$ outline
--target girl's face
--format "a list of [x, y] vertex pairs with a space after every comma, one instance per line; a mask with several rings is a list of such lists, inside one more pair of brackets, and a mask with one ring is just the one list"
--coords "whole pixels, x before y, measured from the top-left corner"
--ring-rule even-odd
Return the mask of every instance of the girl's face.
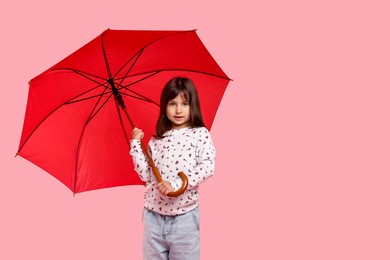
[[172, 129], [178, 129], [190, 126], [190, 105], [188, 101], [184, 99], [182, 93], [180, 93], [173, 99], [169, 100], [166, 109], [166, 114], [169, 120], [171, 121], [172, 125]]

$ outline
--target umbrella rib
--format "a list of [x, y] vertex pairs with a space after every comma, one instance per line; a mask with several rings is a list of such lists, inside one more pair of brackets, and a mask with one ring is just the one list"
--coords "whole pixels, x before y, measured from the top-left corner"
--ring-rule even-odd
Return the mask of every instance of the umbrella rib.
[[[102, 105], [92, 114], [91, 114], [86, 123], [88, 124], [96, 115], [103, 107], [110, 99], [113, 95], [112, 92], [106, 99]], [[96, 107], [95, 105], [94, 110]]]
[[101, 38], [101, 45], [104, 59], [105, 63], [108, 76], [109, 79], [112, 79], [111, 69], [110, 68], [107, 57], [106, 50], [105, 52], [104, 39], [105, 35], [108, 30], [107, 30], [103, 32]]
[[[138, 96], [138, 99], [146, 101], [154, 104], [158, 106], [159, 106], [159, 104], [143, 95], [133, 90], [129, 89], [130, 86], [142, 81], [159, 73], [161, 71], [155, 71], [155, 72], [144, 77], [127, 85], [123, 86], [124, 85], [120, 85], [121, 88], [118, 88], [118, 90], [126, 89], [128, 91]], [[130, 95], [124, 92], [121, 93], [121, 94], [132, 97], [137, 98], [137, 97]], [[120, 81], [123, 82], [124, 78]]]
[[[63, 104], [70, 104], [91, 99], [98, 97], [101, 97], [109, 93], [110, 93], [110, 89], [106, 82], [102, 83], [96, 82], [100, 84], [99, 85], [85, 92], [80, 95], [77, 96]], [[81, 99], [75, 99], [89, 92], [98, 88], [100, 87], [104, 87], [104, 89], [103, 93], [91, 96], [86, 97]], [[105, 90], [108, 90], [108, 92], [105, 92]]]
[[[97, 86], [82, 93], [74, 97], [73, 97], [67, 101], [66, 101], [55, 108], [43, 118], [31, 132], [24, 142], [20, 147], [20, 148], [17, 153], [19, 153], [23, 148], [30, 138], [41, 125], [44, 121], [52, 115], [52, 114], [63, 106], [69, 104], [76, 102], [77, 101], [71, 101], [83, 95], [100, 87], [101, 86], [103, 86], [103, 84], [101, 84]], [[105, 86], [104, 90], [106, 90], [108, 88]], [[104, 94], [104, 93], [100, 95], [103, 96]]]
[[[69, 68], [58, 68], [54, 70], [69, 70], [91, 81], [95, 83], [100, 84], [94, 88], [90, 90], [88, 90], [91, 91], [101, 86], [105, 87], [107, 90], [108, 86], [104, 85], [107, 81], [105, 78], [95, 76], [95, 75], [85, 72], [82, 71]], [[81, 99], [72, 101], [70, 100], [63, 104], [69, 104], [94, 98], [99, 96], [103, 96], [104, 94], [108, 94], [103, 92], [104, 93], [96, 95]], [[106, 82], [102, 83], [90, 77], [89, 77], [85, 75], [89, 75], [105, 81]], [[88, 91], [86, 92], [82, 93], [84, 94], [88, 92]], [[80, 96], [80, 95], [76, 97], [74, 98], [76, 98]]]
[[[141, 55], [144, 49], [143, 48], [135, 55], [137, 55], [136, 59], [134, 61], [131, 66], [125, 74], [125, 75], [121, 80], [119, 84], [120, 86], [122, 83], [128, 75]], [[116, 77], [118, 74], [132, 59], [130, 60], [119, 70], [118, 71], [115, 75], [114, 77]]]
[[95, 78], [106, 81], [107, 79], [87, 72], [71, 68], [56, 68], [51, 71], [62, 70], [66, 70], [71, 71], [75, 73], [92, 81], [96, 83], [101, 83], [92, 78]]
[[74, 100], [69, 101], [64, 104], [69, 104], [85, 101], [91, 99], [93, 99], [97, 97], [101, 97], [105, 95], [105, 94], [109, 94], [108, 93], [108, 92], [101, 94], [99, 94], [95, 95], [80, 99]]
[[[156, 70], [158, 71], [154, 71], [150, 73], [141, 73], [136, 75], [132, 75], [128, 77], [134, 76], [138, 76], [146, 74], [150, 74], [140, 79], [130, 83], [126, 85], [120, 85], [122, 88], [126, 88], [128, 91], [127, 87], [131, 87], [130, 86], [142, 81], [157, 74], [161, 72], [160, 70]], [[122, 84], [123, 80], [127, 77], [126, 76], [122, 78], [121, 82]]]
[[[108, 92], [104, 92], [105, 90], [109, 90], [108, 86], [104, 85], [108, 83], [100, 83], [99, 85], [87, 91], [82, 93], [79, 95], [75, 97], [74, 97], [63, 104], [64, 105], [70, 104], [78, 102], [83, 101], [94, 98], [101, 96], [105, 96], [103, 95], [108, 94]], [[82, 96], [87, 93], [96, 89], [100, 87], [104, 87], [104, 89], [103, 93], [95, 95], [80, 99], [76, 99], [81, 96]]]
[[138, 59], [141, 53], [148, 47], [156, 42], [161, 40], [162, 39], [173, 36], [174, 35], [185, 33], [188, 33], [196, 31], [195, 28], [194, 30], [180, 31], [179, 31], [175, 33], [163, 36], [162, 37], [151, 42], [143, 47], [124, 64], [118, 71], [114, 76], [115, 78], [127, 65], [128, 64], [129, 64], [131, 60], [133, 60], [136, 55], [138, 55], [137, 59], [134, 62], [132, 66], [133, 67], [135, 63]]
[[[196, 31], [197, 30], [189, 30], [187, 31], [180, 31], [174, 34], [167, 35], [153, 41], [146, 45], [126, 62], [118, 71], [114, 76], [115, 77], [127, 66], [130, 61], [134, 59], [135, 56], [137, 56], [136, 60], [135, 60], [126, 74], [126, 76], [122, 79], [121, 83], [131, 70], [135, 64], [138, 60], [144, 50], [148, 47], [156, 42], [168, 37], [175, 35], [184, 33], [188, 33]], [[216, 77], [229, 80], [233, 80], [225, 76], [223, 76], [196, 70], [180, 69], [162, 69], [164, 70], [159, 70], [159, 72], [164, 71], [175, 71], [173, 70], [182, 71], [188, 71], [192, 72], [199, 73]], [[140, 75], [148, 73], [152, 73], [156, 71], [150, 71], [148, 72], [144, 72], [136, 75]], [[108, 61], [106, 60], [106, 56], [104, 57], [108, 67]], [[130, 75], [133, 76], [135, 76], [134, 75]]]
[[[158, 106], [160, 105], [155, 102], [142, 96], [141, 97], [132, 95], [125, 93], [120, 93], [123, 95], [133, 98], [143, 101], [154, 104], [157, 106]], [[139, 95], [138, 93], [134, 92], [135, 94]]]
[[[135, 92], [130, 90], [132, 92], [135, 94], [139, 95], [140, 96], [131, 95], [127, 93], [120, 93], [123, 95], [137, 99], [147, 102], [153, 103], [157, 105], [157, 106], [159, 105], [155, 102], [151, 100], [146, 98]], [[109, 94], [109, 92], [105, 92], [107, 93], [98, 94], [93, 96], [91, 96], [81, 99], [75, 100], [66, 102], [65, 104], [70, 104], [80, 102], [91, 99], [104, 96], [105, 94]], [[110, 98], [112, 95], [111, 93]]]
[[105, 88], [100, 96], [100, 97], [96, 102], [91, 112], [83, 126], [80, 136], [76, 152], [75, 168], [74, 175], [74, 193], [76, 193], [77, 183], [77, 177], [79, 158], [80, 149], [85, 130], [87, 126], [96, 115], [108, 101], [111, 98], [112, 94], [110, 94], [97, 110], [98, 105], [105, 94], [106, 88]]
[[116, 108], [120, 124], [122, 128], [122, 131], [126, 140], [126, 142], [129, 148], [130, 148], [130, 140], [129, 140], [127, 135], [126, 134], [125, 128], [123, 124], [122, 116], [121, 115], [119, 105], [117, 101], [116, 104]]

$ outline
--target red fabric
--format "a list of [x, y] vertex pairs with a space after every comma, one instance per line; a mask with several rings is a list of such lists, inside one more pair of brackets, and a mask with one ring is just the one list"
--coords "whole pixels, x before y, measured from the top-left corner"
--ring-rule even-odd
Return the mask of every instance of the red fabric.
[[111, 75], [122, 96], [134, 123], [145, 132], [145, 142], [153, 134], [159, 110], [159, 99], [162, 88], [167, 81], [175, 76], [189, 77], [194, 81], [200, 95], [201, 107], [206, 126], [210, 129], [216, 112], [229, 80], [206, 49], [194, 31], [140, 31], [108, 30], [63, 60], [30, 81], [28, 100], [24, 124], [18, 154], [53, 175], [75, 193], [102, 188], [142, 183], [135, 171], [129, 153], [129, 142], [131, 127], [121, 109], [117, 107], [110, 86], [107, 82]]

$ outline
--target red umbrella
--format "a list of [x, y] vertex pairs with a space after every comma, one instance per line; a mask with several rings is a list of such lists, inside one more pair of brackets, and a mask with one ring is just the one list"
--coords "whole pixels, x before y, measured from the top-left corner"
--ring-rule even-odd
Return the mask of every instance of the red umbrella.
[[195, 31], [143, 31], [107, 30], [75, 52], [33, 79], [29, 83], [29, 92], [24, 124], [18, 152], [17, 154], [35, 164], [55, 177], [75, 193], [108, 187], [143, 184], [134, 169], [129, 152], [129, 138], [135, 122], [145, 133], [144, 140], [148, 140], [155, 131], [155, 125], [159, 112], [159, 99], [162, 88], [168, 80], [175, 76], [189, 77], [193, 80], [199, 93], [205, 126], [210, 129], [223, 94], [230, 80], [217, 64], [200, 40]]

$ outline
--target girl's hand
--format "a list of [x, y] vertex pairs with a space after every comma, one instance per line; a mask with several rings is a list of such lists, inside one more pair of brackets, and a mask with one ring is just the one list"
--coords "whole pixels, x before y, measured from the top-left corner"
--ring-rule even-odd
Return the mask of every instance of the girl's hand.
[[134, 128], [132, 132], [132, 139], [135, 140], [141, 140], [144, 136], [144, 134], [142, 130], [138, 128]]
[[157, 188], [160, 193], [164, 195], [166, 195], [170, 192], [173, 192], [174, 191], [172, 186], [171, 186], [170, 182], [165, 181], [161, 181], [163, 182], [158, 183]]

